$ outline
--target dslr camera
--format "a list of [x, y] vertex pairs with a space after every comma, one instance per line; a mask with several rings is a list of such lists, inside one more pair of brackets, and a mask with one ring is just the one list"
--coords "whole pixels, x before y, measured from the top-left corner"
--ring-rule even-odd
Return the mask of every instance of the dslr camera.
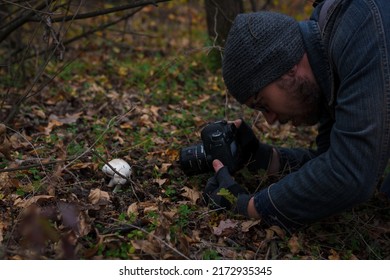
[[202, 143], [195, 145], [183, 148], [180, 151], [179, 163], [181, 168], [186, 175], [191, 176], [213, 171], [212, 162], [215, 159], [220, 160], [228, 169], [231, 173], [237, 170], [238, 155], [237, 146], [235, 139], [236, 131], [236, 126], [232, 123], [228, 123], [223, 120], [208, 124], [201, 132], [201, 137]]

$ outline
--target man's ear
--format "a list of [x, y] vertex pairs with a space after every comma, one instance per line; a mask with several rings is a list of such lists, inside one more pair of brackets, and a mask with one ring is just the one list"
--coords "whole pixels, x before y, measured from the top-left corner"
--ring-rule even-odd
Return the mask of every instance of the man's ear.
[[285, 75], [287, 75], [291, 77], [294, 77], [296, 75], [298, 67], [298, 64], [294, 65]]
[[289, 80], [294, 77], [296, 76], [298, 68], [298, 64], [295, 65], [287, 72], [281, 76], [282, 81], [283, 79], [285, 80]]

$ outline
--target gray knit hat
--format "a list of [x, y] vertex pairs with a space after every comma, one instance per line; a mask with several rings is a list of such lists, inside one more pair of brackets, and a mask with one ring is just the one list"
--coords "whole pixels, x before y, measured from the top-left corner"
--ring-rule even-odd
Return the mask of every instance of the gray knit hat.
[[234, 21], [229, 33], [225, 46], [222, 69], [223, 73], [223, 77], [228, 90], [241, 104], [245, 103], [248, 98], [257, 93], [263, 88], [289, 71], [292, 67], [298, 63], [303, 56], [304, 52], [304, 45], [298, 22], [291, 17], [279, 13], [271, 12], [259, 12], [255, 13], [239, 14]]

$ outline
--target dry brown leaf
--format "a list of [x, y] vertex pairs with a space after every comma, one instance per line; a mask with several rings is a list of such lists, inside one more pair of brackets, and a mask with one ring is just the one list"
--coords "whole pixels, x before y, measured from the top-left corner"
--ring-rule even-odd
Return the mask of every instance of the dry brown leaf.
[[117, 141], [120, 145], [122, 145], [126, 142], [125, 141], [121, 136], [117, 135], [116, 134], [113, 138], [113, 140]]
[[285, 231], [281, 228], [278, 226], [271, 226], [270, 229], [276, 233], [279, 238], [284, 239], [286, 235]]
[[160, 107], [154, 106], [152, 105], [150, 108], [150, 110], [153, 114], [155, 117], [159, 117], [160, 115], [159, 113]]
[[153, 242], [146, 240], [132, 240], [131, 243], [133, 247], [137, 250], [139, 250], [148, 254], [153, 255], [160, 252], [160, 248], [161, 249], [158, 243], [157, 242]]
[[65, 124], [69, 124], [77, 122], [77, 121], [83, 113], [81, 112], [77, 112], [79, 113], [71, 114], [66, 114], [66, 116], [62, 116], [60, 117], [58, 116], [53, 114], [49, 116], [49, 121], [48, 125], [45, 129], [45, 134], [48, 135], [49, 135], [53, 128], [64, 125]]
[[250, 228], [260, 223], [260, 220], [247, 220], [249, 221], [245, 221], [241, 224], [241, 228], [242, 232], [248, 232]]
[[266, 233], [265, 240], [268, 241], [273, 239], [275, 235], [275, 232], [274, 231], [269, 229], [265, 229]]
[[329, 260], [340, 260], [340, 256], [334, 249], [330, 249], [330, 255], [328, 257]]
[[157, 145], [161, 145], [166, 144], [166, 140], [160, 137], [153, 137], [153, 142]]
[[165, 217], [170, 220], [173, 220], [174, 216], [177, 214], [177, 210], [173, 211], [166, 211], [162, 212]]
[[3, 189], [7, 188], [9, 186], [9, 182], [10, 180], [8, 172], [2, 172], [4, 173], [0, 173], [0, 190]]
[[128, 208], [126, 214], [127, 212], [127, 216], [133, 216], [133, 215], [137, 216], [139, 215], [138, 208], [138, 202], [135, 202], [131, 204]]
[[158, 206], [157, 206], [153, 204], [153, 205], [148, 206], [144, 208], [144, 213], [146, 214], [152, 212], [157, 212], [158, 210]]
[[210, 99], [210, 95], [204, 95], [202, 96], [198, 99], [191, 104], [198, 105], [199, 105], [209, 100]]
[[54, 196], [48, 195], [37, 195], [39, 196], [34, 196], [30, 198], [26, 199], [19, 199], [15, 200], [14, 204], [16, 207], [25, 208], [26, 208], [35, 203], [41, 202], [46, 200], [50, 200], [54, 198]]
[[229, 248], [222, 247], [218, 247], [217, 246], [216, 251], [226, 259], [236, 259], [237, 257], [237, 252]]
[[172, 162], [177, 160], [179, 157], [179, 150], [171, 150], [169, 149], [165, 151], [165, 153], [168, 157], [168, 160], [172, 161]]
[[196, 204], [197, 200], [201, 197], [201, 193], [198, 191], [187, 187], [183, 187], [181, 190], [185, 191], [182, 193], [181, 194], [182, 196], [188, 198], [192, 203]]
[[170, 166], [171, 168], [172, 164], [173, 163], [163, 163], [160, 169], [158, 170], [162, 173], [167, 173], [167, 172]]
[[70, 166], [70, 169], [73, 170], [77, 170], [82, 169], [89, 168], [93, 170], [97, 170], [98, 166], [98, 164], [97, 163], [89, 162], [78, 162], [80, 163], [75, 163]]
[[213, 233], [218, 236], [225, 236], [231, 234], [234, 230], [238, 223], [237, 221], [233, 221], [229, 219], [225, 220], [227, 221], [222, 220], [218, 226], [219, 227], [213, 227]]
[[9, 160], [13, 159], [11, 157], [10, 150], [11, 152], [11, 144], [6, 135], [6, 127], [4, 124], [0, 124], [0, 154], [1, 154], [6, 158]]
[[4, 226], [3, 222], [0, 221], [0, 246], [2, 244], [3, 238], [3, 229], [5, 228], [5, 224]]
[[138, 203], [139, 208], [142, 209], [152, 206], [156, 205], [155, 204], [155, 202], [151, 201], [142, 201]]
[[81, 211], [83, 212], [80, 212], [78, 220], [79, 221], [78, 228], [78, 236], [81, 237], [85, 236], [86, 235], [90, 232], [92, 228], [89, 220], [89, 216], [87, 215], [85, 211]]
[[143, 115], [139, 118], [140, 125], [146, 127], [153, 127], [154, 125], [152, 121], [150, 119], [149, 115], [145, 114]]
[[46, 118], [46, 114], [45, 113], [41, 108], [35, 106], [33, 107], [32, 108], [32, 113], [39, 118], [44, 119]]
[[163, 179], [154, 179], [153, 182], [158, 184], [160, 187], [166, 183], [167, 179], [165, 178]]
[[298, 253], [299, 253], [300, 249], [301, 249], [301, 245], [300, 245], [298, 237], [295, 235], [294, 235], [289, 239], [288, 244], [288, 246], [292, 254], [294, 255]]
[[103, 191], [99, 189], [95, 189], [91, 190], [89, 195], [88, 198], [91, 203], [95, 205], [106, 205], [110, 203], [111, 201], [108, 192]]
[[121, 129], [132, 129], [134, 127], [132, 123], [128, 122], [124, 123], [119, 126]]
[[50, 120], [47, 126], [44, 130], [45, 135], [49, 135], [55, 127], [58, 127], [63, 125], [64, 124], [59, 121], [54, 119], [52, 120]]

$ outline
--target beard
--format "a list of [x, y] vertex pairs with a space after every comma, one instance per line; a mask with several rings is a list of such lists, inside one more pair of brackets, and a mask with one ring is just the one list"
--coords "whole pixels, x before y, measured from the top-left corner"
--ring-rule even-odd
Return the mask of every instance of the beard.
[[282, 124], [292, 121], [294, 126], [305, 125], [309, 126], [314, 125], [319, 122], [320, 116], [320, 106], [322, 98], [321, 90], [317, 83], [310, 80], [306, 77], [296, 76], [292, 77], [288, 76], [282, 76], [277, 82], [278, 86], [286, 91], [286, 95], [287, 94], [296, 101], [300, 108], [304, 108], [301, 112], [297, 112], [297, 114], [293, 116], [288, 116], [282, 117], [278, 120]]

